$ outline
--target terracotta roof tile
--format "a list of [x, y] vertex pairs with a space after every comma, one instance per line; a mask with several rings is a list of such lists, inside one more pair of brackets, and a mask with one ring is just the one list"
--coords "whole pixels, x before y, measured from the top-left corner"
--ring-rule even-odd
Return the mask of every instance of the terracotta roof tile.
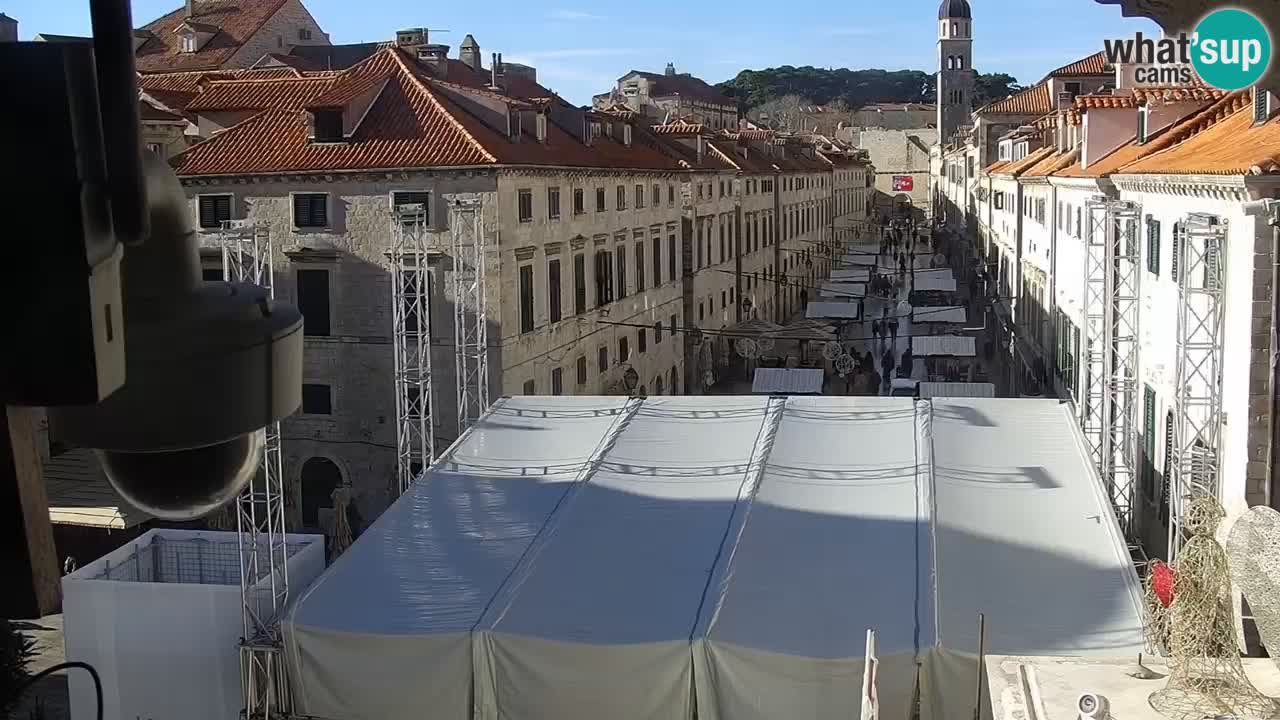
[[701, 124], [679, 122], [675, 123], [663, 124], [651, 126], [651, 129], [655, 134], [676, 136], [685, 135], [696, 135], [701, 134], [707, 131], [707, 127]]
[[1205, 86], [1194, 86], [1190, 87], [1158, 87], [1134, 88], [1134, 94], [1142, 104], [1158, 104], [1200, 101], [1215, 101], [1221, 99], [1225, 93], [1221, 90]]
[[187, 20], [185, 5], [145, 25], [143, 29], [150, 31], [153, 36], [138, 48], [136, 54], [136, 67], [141, 72], [164, 72], [184, 70], [207, 70], [222, 67], [277, 11], [286, 0], [195, 0], [195, 13], [191, 20], [205, 26], [217, 28], [217, 32], [196, 52], [181, 52], [181, 36], [174, 31]]
[[1193, 118], [1175, 132], [1165, 147], [1119, 169], [1120, 174], [1165, 174], [1244, 175], [1271, 174], [1280, 172], [1280, 120], [1275, 118], [1255, 127], [1248, 93], [1238, 91], [1228, 95]]
[[1043, 115], [1053, 110], [1048, 84], [1042, 82], [1003, 99], [994, 101], [974, 112], [988, 114]]
[[[389, 47], [337, 77], [266, 81], [223, 81], [215, 90], [228, 96], [219, 102], [242, 106], [267, 104], [269, 108], [174, 157], [172, 162], [180, 176], [372, 170], [505, 164], [523, 164], [675, 171], [686, 165], [646, 129], [636, 128], [631, 146], [609, 137], [595, 138], [589, 147], [573, 132], [548, 121], [545, 143], [528, 136], [514, 142], [453, 101], [450, 93], [483, 93], [430, 78], [399, 50]], [[308, 143], [305, 104], [337, 85], [380, 74], [388, 81], [349, 143]], [[515, 108], [529, 107], [527, 103], [488, 93]]]
[[1137, 99], [1134, 95], [1124, 94], [1115, 95], [1109, 94], [1090, 94], [1077, 96], [1073, 104], [1075, 109], [1112, 108], [1135, 108], [1139, 105]]
[[1062, 169], [1075, 164], [1079, 157], [1079, 148], [1074, 150], [1055, 152], [1046, 156], [1034, 165], [1023, 172], [1021, 177], [1046, 177], [1053, 174]]
[[339, 82], [338, 78], [330, 76], [259, 80], [222, 80], [210, 82], [206, 88], [187, 105], [188, 110], [194, 112], [261, 110], [274, 109], [302, 109], [327, 92]]
[[1022, 175], [1028, 170], [1046, 158], [1055, 153], [1055, 148], [1051, 147], [1042, 147], [1030, 153], [1022, 159], [1009, 162], [1002, 169], [998, 170], [998, 174], [1007, 175], [1018, 177]]
[[1100, 76], [1112, 73], [1115, 69], [1106, 60], [1105, 53], [1101, 51], [1087, 57], [1051, 71], [1046, 77], [1069, 77]]

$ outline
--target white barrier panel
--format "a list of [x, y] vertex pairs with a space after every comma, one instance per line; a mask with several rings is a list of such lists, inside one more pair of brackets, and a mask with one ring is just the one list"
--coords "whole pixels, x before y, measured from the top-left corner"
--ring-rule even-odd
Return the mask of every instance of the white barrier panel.
[[[104, 720], [223, 720], [238, 717], [243, 708], [240, 677], [239, 640], [243, 632], [237, 533], [157, 529], [63, 578], [64, 635], [66, 659], [90, 663], [102, 677]], [[326, 560], [322, 535], [288, 535], [288, 578], [295, 598], [323, 571]], [[92, 720], [96, 703], [92, 682], [87, 673], [73, 672], [67, 674], [73, 720]]]

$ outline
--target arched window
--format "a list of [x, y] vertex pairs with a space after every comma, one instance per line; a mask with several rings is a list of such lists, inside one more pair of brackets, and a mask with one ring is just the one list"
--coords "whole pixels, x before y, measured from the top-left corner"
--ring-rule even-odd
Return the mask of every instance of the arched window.
[[319, 528], [323, 509], [332, 510], [333, 506], [332, 493], [343, 481], [341, 470], [329, 459], [322, 457], [312, 457], [303, 464], [301, 472], [302, 525], [306, 528], [315, 529]]
[[949, 55], [946, 59], [946, 69], [951, 70], [954, 66], [954, 57]]
[[956, 69], [964, 69], [964, 56], [956, 56]]
[[952, 35], [954, 36], [958, 34], [958, 27], [959, 27], [958, 23], [953, 22], [952, 25]]

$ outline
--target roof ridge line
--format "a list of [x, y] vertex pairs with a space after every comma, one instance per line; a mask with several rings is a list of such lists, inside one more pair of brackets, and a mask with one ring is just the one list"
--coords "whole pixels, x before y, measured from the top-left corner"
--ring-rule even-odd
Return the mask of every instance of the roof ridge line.
[[[1169, 134], [1158, 138], [1156, 142], [1163, 140], [1168, 142], [1159, 148], [1117, 168], [1111, 174], [1123, 174], [1126, 169], [1138, 163], [1146, 161], [1178, 148], [1181, 144], [1237, 114], [1247, 109], [1247, 105], [1230, 112], [1221, 118], [1214, 119], [1213, 115], [1236, 100], [1238, 95], [1233, 92], [1225, 95], [1216, 101], [1185, 118], [1176, 125], [1180, 127], [1171, 127]], [[1207, 119], [1211, 122], [1197, 130], [1192, 131], [1193, 126]]]
[[168, 159], [170, 167], [176, 169], [175, 161], [198, 149], [203, 149], [220, 140], [229, 136], [232, 131], [258, 120], [271, 113], [293, 113], [293, 111], [271, 108], [258, 111], [241, 121], [223, 129], [215, 132], [209, 137], [185, 148]]
[[459, 122], [450, 110], [446, 108], [425, 83], [416, 76], [406, 64], [398, 49], [393, 46], [380, 51], [390, 53], [404, 75], [407, 75], [411, 83], [419, 89], [428, 99], [466, 139], [470, 141], [476, 149], [492, 163], [497, 163], [497, 157], [492, 153]]

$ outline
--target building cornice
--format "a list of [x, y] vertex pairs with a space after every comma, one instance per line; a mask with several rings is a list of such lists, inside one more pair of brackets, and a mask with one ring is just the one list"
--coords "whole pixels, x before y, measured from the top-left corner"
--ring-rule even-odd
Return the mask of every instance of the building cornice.
[[1050, 184], [1056, 187], [1060, 187], [1097, 192], [1103, 192], [1106, 188], [1103, 179], [1097, 178], [1084, 178], [1051, 176], [1047, 178]]
[[1110, 176], [1117, 188], [1124, 191], [1161, 194], [1243, 202], [1249, 200], [1249, 189], [1244, 176], [1188, 175], [1183, 174], [1169, 175], [1147, 174], [1120, 174]]

